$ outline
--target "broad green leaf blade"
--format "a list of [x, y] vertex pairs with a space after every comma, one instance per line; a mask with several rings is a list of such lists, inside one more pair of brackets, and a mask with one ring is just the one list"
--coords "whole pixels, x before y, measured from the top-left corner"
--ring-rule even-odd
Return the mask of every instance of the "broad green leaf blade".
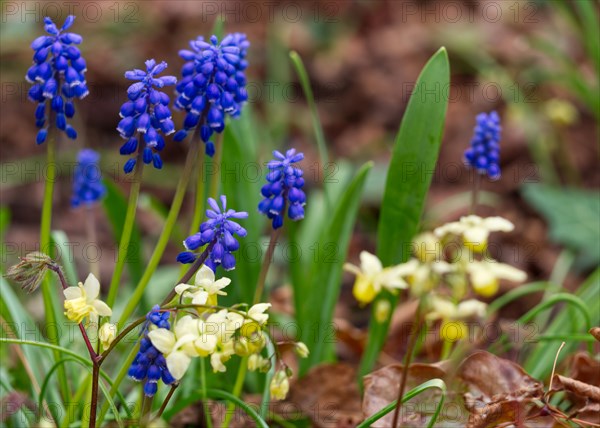
[[[112, 180], [105, 179], [103, 180], [107, 190], [107, 194], [103, 201], [103, 206], [112, 227], [113, 235], [115, 242], [119, 242], [122, 233], [128, 202], [122, 191]], [[130, 283], [137, 284], [141, 278], [144, 271], [144, 264], [142, 259], [141, 236], [139, 229], [136, 224], [134, 224], [127, 255], [126, 264], [130, 274]]]
[[522, 191], [524, 198], [545, 217], [550, 227], [550, 237], [554, 242], [564, 245], [577, 252], [580, 258], [579, 262], [585, 267], [592, 267], [600, 264], [600, 225], [598, 221], [600, 217], [600, 196], [598, 192], [575, 189], [562, 189], [540, 184], [529, 184], [524, 186]]
[[[331, 258], [319, 257], [308, 295], [298, 290], [303, 284], [294, 284], [297, 293], [296, 306], [301, 317], [302, 339], [310, 349], [309, 359], [301, 361], [301, 373], [306, 372], [310, 367], [322, 362], [335, 339], [335, 334], [332, 323], [335, 304], [339, 296], [343, 263], [346, 259], [349, 244], [361, 199], [365, 181], [373, 163], [369, 162], [362, 166], [338, 202], [319, 242], [321, 249], [333, 244], [336, 251]], [[311, 324], [318, 320], [314, 328], [308, 328], [308, 320]]]
[[265, 173], [263, 164], [253, 161], [258, 158], [257, 153], [256, 140], [248, 136], [254, 132], [245, 132], [246, 128], [253, 125], [243, 120], [230, 122], [230, 126], [225, 128], [223, 139], [223, 159], [219, 178], [221, 182], [223, 193], [228, 196], [228, 202], [233, 209], [250, 213], [249, 217], [239, 222], [248, 232], [247, 236], [240, 240], [241, 246], [236, 256], [236, 269], [225, 274], [238, 286], [228, 291], [228, 295], [223, 301], [231, 304], [243, 302], [248, 303], [252, 302], [261, 264], [260, 254], [264, 254], [265, 247], [260, 244], [261, 234], [267, 219], [256, 211], [261, 198], [260, 189], [263, 182]]
[[[428, 62], [423, 69], [416, 83], [415, 90], [410, 99], [397, 136], [388, 173], [379, 222], [377, 254], [384, 266], [405, 262], [409, 256], [409, 244], [417, 231], [440, 148], [447, 107], [447, 98], [444, 94], [448, 87], [450, 78], [448, 58], [445, 48], [441, 48]], [[360, 370], [361, 376], [369, 372], [374, 364], [385, 340], [389, 326], [389, 321], [382, 323], [377, 322], [372, 312], [370, 323], [369, 339]], [[377, 300], [386, 299], [395, 307], [397, 299], [390, 294], [384, 294]]]

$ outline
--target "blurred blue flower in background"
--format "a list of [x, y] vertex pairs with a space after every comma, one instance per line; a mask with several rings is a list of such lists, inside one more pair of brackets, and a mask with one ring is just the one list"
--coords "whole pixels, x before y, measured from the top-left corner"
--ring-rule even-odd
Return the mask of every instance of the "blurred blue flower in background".
[[275, 159], [269, 162], [267, 166], [270, 170], [266, 178], [268, 183], [262, 187], [261, 193], [264, 198], [258, 205], [258, 210], [272, 220], [272, 225], [274, 229], [280, 228], [283, 224], [284, 215], [287, 207], [287, 213], [289, 218], [294, 221], [304, 218], [304, 206], [306, 202], [306, 196], [302, 189], [304, 185], [303, 172], [302, 170], [293, 166], [293, 164], [301, 161], [305, 156], [301, 153], [296, 153], [296, 149], [289, 149], [285, 155], [278, 151], [273, 152]]
[[54, 125], [72, 139], [77, 139], [77, 132], [71, 125], [67, 123], [67, 119], [73, 117], [75, 113], [73, 99], [77, 97], [81, 99], [89, 94], [85, 77], [87, 68], [85, 60], [76, 46], [82, 42], [82, 37], [74, 33], [66, 32], [73, 24], [76, 17], [69, 15], [60, 30], [49, 17], [44, 18], [45, 30], [49, 35], [44, 35], [37, 38], [32, 42], [31, 47], [34, 51], [33, 64], [28, 70], [26, 76], [27, 81], [33, 84], [28, 94], [30, 100], [38, 103], [35, 113], [36, 125], [39, 129], [36, 139], [37, 145], [46, 142], [49, 126], [53, 125], [48, 122], [48, 103], [55, 114]]
[[102, 181], [101, 172], [98, 164], [100, 157], [98, 153], [90, 149], [84, 149], [79, 152], [76, 166], [74, 171], [73, 186], [73, 194], [71, 200], [72, 207], [77, 207], [81, 205], [91, 205], [97, 202], [104, 197], [106, 193], [106, 189]]
[[178, 53], [186, 62], [182, 69], [182, 78], [176, 88], [177, 98], [175, 102], [175, 107], [187, 112], [182, 129], [174, 137], [174, 141], [181, 141], [186, 138], [189, 131], [195, 129], [199, 126], [200, 137], [205, 144], [205, 151], [207, 155], [212, 157], [215, 152], [215, 145], [210, 139], [214, 132], [221, 133], [225, 126], [225, 115], [236, 117], [240, 115], [242, 105], [247, 99], [245, 70], [248, 64], [245, 58], [250, 44], [245, 35], [240, 33], [234, 33], [226, 36], [219, 45], [217, 37], [213, 35], [208, 43], [202, 36], [189, 42], [192, 50], [182, 50]]
[[[176, 131], [169, 107], [170, 99], [168, 95], [156, 89], [176, 84], [177, 80], [174, 76], [155, 77], [167, 68], [167, 62], [158, 63], [153, 59], [145, 61], [146, 71], [135, 69], [125, 73], [126, 79], [139, 81], [129, 86], [127, 92], [129, 100], [123, 104], [120, 110], [121, 119], [117, 128], [122, 138], [126, 140], [119, 151], [123, 155], [130, 155], [140, 151], [144, 163], [148, 164], [152, 163], [155, 168], [160, 169], [163, 163], [159, 153], [165, 146], [165, 140], [161, 134], [168, 135]], [[136, 158], [131, 158], [124, 164], [124, 171], [129, 174], [136, 166]], [[137, 147], [143, 134], [143, 146]]]
[[160, 312], [160, 308], [157, 304], [146, 316], [147, 321], [143, 330], [139, 350], [133, 362], [128, 371], [128, 375], [136, 381], [140, 382], [145, 381], [143, 389], [146, 396], [152, 397], [156, 392], [158, 387], [157, 383], [161, 378], [166, 385], [174, 383], [176, 379], [172, 376], [167, 367], [166, 360], [163, 354], [154, 347], [147, 335], [149, 325], [152, 324], [159, 328], [170, 329], [169, 316], [170, 318], [170, 312]]
[[240, 244], [234, 236], [235, 235], [242, 237], [246, 236], [247, 230], [231, 219], [243, 219], [248, 217], [248, 212], [237, 212], [231, 209], [227, 209], [226, 197], [223, 194], [220, 198], [221, 202], [221, 208], [213, 198], [208, 198], [208, 203], [210, 207], [206, 212], [208, 220], [200, 225], [200, 231], [184, 240], [184, 246], [188, 251], [180, 253], [176, 259], [181, 263], [192, 263], [199, 257], [194, 251], [205, 245], [214, 243], [204, 264], [212, 269], [213, 273], [220, 264], [226, 270], [231, 270], [235, 268], [236, 261], [232, 253], [239, 249]]
[[500, 178], [501, 172], [499, 164], [499, 154], [500, 148], [499, 143], [501, 135], [501, 128], [499, 115], [494, 111], [488, 114], [484, 113], [477, 115], [474, 131], [474, 135], [471, 141], [471, 147], [466, 150], [464, 154], [465, 163], [470, 167], [474, 168], [481, 174], [487, 174], [492, 180], [496, 180]]

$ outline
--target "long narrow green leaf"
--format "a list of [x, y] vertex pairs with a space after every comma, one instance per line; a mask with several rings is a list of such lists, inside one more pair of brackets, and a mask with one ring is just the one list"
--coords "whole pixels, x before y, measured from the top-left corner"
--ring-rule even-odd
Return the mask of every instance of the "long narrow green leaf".
[[[438, 417], [445, 400], [446, 392], [446, 385], [443, 380], [435, 378], [425, 382], [404, 394], [402, 398], [402, 403], [403, 403], [413, 398], [428, 389], [434, 388], [442, 390], [442, 395], [434, 413], [428, 424], [428, 427], [433, 427]], [[366, 428], [371, 427], [371, 425], [395, 409], [398, 400], [396, 400], [389, 404], [357, 425], [357, 428]]]
[[[442, 137], [448, 100], [444, 93], [449, 85], [449, 64], [446, 50], [442, 47], [426, 64], [419, 77], [403, 118], [395, 144], [386, 184], [379, 222], [377, 255], [385, 266], [406, 261], [409, 256], [409, 244], [417, 231], [438, 155]], [[389, 326], [389, 320], [383, 323], [378, 323], [373, 311], [371, 316], [369, 338], [366, 351], [361, 362], [360, 372], [361, 376], [369, 372], [373, 367], [385, 340]], [[380, 296], [395, 306], [397, 298], [388, 293]], [[375, 301], [373, 308], [377, 305]]]
[[69, 244], [70, 242], [67, 235], [64, 231], [56, 230], [52, 232], [51, 236], [53, 243], [56, 247], [56, 251], [60, 256], [57, 261], [62, 267], [69, 285], [76, 286], [79, 280], [76, 268], [75, 257]]
[[[310, 367], [324, 360], [326, 352], [332, 345], [335, 339], [335, 332], [333, 324], [333, 314], [339, 295], [341, 283], [342, 267], [346, 257], [358, 210], [365, 181], [373, 163], [369, 162], [362, 166], [339, 201], [330, 220], [325, 225], [324, 232], [319, 242], [320, 248], [325, 248], [330, 245], [334, 245], [335, 251], [331, 260], [326, 256], [318, 258], [317, 269], [312, 278], [312, 282], [308, 290], [299, 291], [303, 284], [294, 284], [295, 290], [297, 313], [301, 316], [302, 338], [311, 351], [308, 360], [302, 360], [301, 373], [305, 372]], [[318, 321], [313, 328], [308, 328], [308, 321]]]
[[[107, 216], [111, 224], [115, 242], [119, 242], [122, 232], [128, 201], [121, 190], [112, 180], [103, 179], [107, 190], [107, 194], [103, 201], [103, 206]], [[141, 278], [144, 271], [144, 264], [142, 259], [141, 244], [141, 235], [138, 227], [134, 223], [130, 244], [128, 248], [126, 262], [130, 275], [131, 284], [137, 284]]]

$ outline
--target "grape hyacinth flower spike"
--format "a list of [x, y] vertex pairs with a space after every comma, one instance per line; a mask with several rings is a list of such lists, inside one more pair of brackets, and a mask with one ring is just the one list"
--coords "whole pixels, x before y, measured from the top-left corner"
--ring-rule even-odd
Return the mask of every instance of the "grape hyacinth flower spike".
[[243, 219], [248, 217], [248, 212], [237, 212], [231, 209], [227, 209], [226, 197], [223, 194], [220, 198], [221, 202], [221, 208], [216, 201], [212, 198], [207, 199], [210, 207], [206, 212], [208, 220], [201, 224], [199, 232], [186, 238], [183, 243], [187, 251], [180, 253], [177, 257], [177, 261], [181, 263], [192, 263], [200, 256], [195, 251], [207, 244], [213, 244], [213, 245], [204, 264], [214, 271], [221, 264], [225, 270], [234, 270], [236, 262], [232, 253], [239, 249], [240, 244], [234, 236], [244, 237], [248, 232], [232, 219]]
[[199, 126], [200, 136], [205, 145], [205, 153], [212, 158], [215, 152], [215, 145], [210, 139], [214, 132], [221, 133], [225, 126], [225, 116], [239, 117], [243, 103], [247, 100], [245, 68], [249, 65], [245, 59], [250, 44], [245, 35], [240, 33], [228, 34], [219, 44], [217, 37], [213, 35], [208, 43], [202, 36], [190, 42], [191, 50], [182, 50], [178, 53], [186, 62], [182, 68], [182, 78], [176, 87], [177, 98], [174, 107], [186, 111], [183, 127], [174, 137], [174, 141], [181, 141], [185, 139], [188, 133]]
[[140, 382], [144, 382], [144, 394], [149, 397], [153, 397], [158, 388], [158, 381], [162, 379], [165, 384], [169, 385], [177, 381], [168, 370], [165, 357], [158, 349], [153, 346], [151, 341], [148, 337], [148, 333], [150, 329], [163, 328], [169, 330], [170, 328], [169, 318], [170, 312], [160, 312], [160, 308], [157, 304], [146, 316], [147, 320], [140, 341], [140, 348], [128, 372], [129, 376], [136, 381]]
[[79, 152], [76, 166], [74, 171], [73, 188], [73, 194], [71, 200], [71, 205], [74, 209], [82, 204], [89, 206], [101, 200], [106, 195], [106, 189], [102, 181], [100, 168], [98, 164], [100, 157], [98, 153], [90, 149], [84, 149]]
[[304, 207], [306, 200], [305, 192], [302, 189], [304, 185], [303, 170], [293, 166], [293, 164], [301, 161], [305, 156], [301, 153], [296, 153], [296, 149], [289, 149], [284, 156], [280, 151], [273, 151], [274, 159], [267, 164], [269, 171], [266, 178], [268, 183], [262, 187], [261, 193], [264, 198], [258, 205], [258, 210], [272, 220], [272, 227], [276, 229], [280, 228], [283, 224], [284, 215], [287, 207], [287, 213], [289, 218], [294, 221], [301, 220], [304, 216]]
[[29, 90], [28, 96], [31, 101], [38, 103], [35, 112], [36, 125], [39, 129], [36, 139], [37, 144], [41, 144], [46, 141], [50, 124], [48, 122], [48, 104], [55, 113], [55, 126], [66, 134], [71, 139], [77, 139], [77, 131], [66, 121], [74, 116], [75, 110], [73, 101], [75, 97], [81, 99], [89, 94], [85, 77], [85, 73], [87, 69], [86, 62], [77, 46], [83, 41], [80, 35], [66, 31], [71, 27], [75, 19], [74, 15], [69, 15], [60, 30], [49, 17], [44, 18], [45, 30], [48, 34], [38, 37], [32, 42], [31, 47], [34, 51], [33, 64], [26, 73], [26, 80], [34, 85]]
[[[145, 61], [146, 71], [135, 69], [124, 73], [127, 79], [137, 81], [130, 86], [127, 91], [129, 100], [123, 104], [120, 110], [121, 120], [117, 128], [122, 138], [126, 140], [119, 151], [123, 155], [130, 155], [140, 151], [145, 164], [151, 164], [158, 169], [162, 168], [162, 160], [159, 153], [165, 146], [165, 140], [161, 134], [168, 135], [176, 131], [169, 107], [170, 99], [168, 95], [158, 90], [165, 86], [176, 85], [177, 79], [173, 76], [155, 77], [167, 68], [167, 62], [158, 63], [153, 59]], [[124, 164], [124, 171], [129, 174], [136, 166], [136, 158], [131, 158]]]
[[499, 179], [501, 174], [499, 163], [499, 144], [501, 133], [501, 128], [499, 115], [494, 111], [488, 114], [484, 113], [477, 115], [474, 131], [474, 135], [471, 141], [471, 147], [466, 150], [464, 154], [464, 160], [467, 166], [476, 169], [478, 173], [483, 175], [487, 174], [491, 180], [495, 180]]

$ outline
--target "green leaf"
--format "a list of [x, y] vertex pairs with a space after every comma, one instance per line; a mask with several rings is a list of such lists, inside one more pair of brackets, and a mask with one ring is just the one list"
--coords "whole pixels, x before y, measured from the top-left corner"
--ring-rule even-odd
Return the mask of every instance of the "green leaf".
[[[335, 305], [338, 299], [341, 285], [342, 268], [347, 256], [348, 247], [353, 230], [365, 182], [373, 163], [369, 162], [361, 167], [335, 207], [333, 214], [326, 223], [318, 243], [318, 251], [323, 254], [318, 254], [316, 268], [309, 284], [294, 284], [295, 300], [298, 316], [300, 317], [301, 337], [310, 349], [310, 354], [308, 359], [301, 361], [301, 373], [307, 372], [308, 368], [323, 361], [335, 338], [332, 322]], [[328, 248], [333, 248], [333, 252], [329, 254]], [[316, 321], [313, 327], [308, 327]], [[308, 285], [308, 290], [304, 289]]]
[[51, 234], [53, 244], [56, 248], [55, 250], [58, 256], [60, 256], [56, 261], [62, 266], [67, 280], [70, 286], [76, 286], [79, 280], [76, 268], [74, 255], [71, 248], [69, 239], [67, 235], [64, 231], [55, 230]]
[[[446, 48], [441, 48], [426, 64], [419, 77], [403, 118], [394, 148], [387, 178], [379, 222], [377, 254], [384, 266], [405, 262], [409, 256], [409, 245], [419, 226], [425, 201], [437, 159], [441, 142], [447, 107], [447, 92], [449, 85], [449, 66]], [[360, 372], [361, 377], [372, 369], [385, 340], [389, 326], [389, 321], [382, 323], [377, 322], [373, 312], [371, 316], [368, 345], [362, 359]], [[393, 308], [397, 301], [396, 297], [387, 293], [377, 299], [389, 300]]]
[[[128, 201], [121, 189], [111, 180], [105, 179], [103, 180], [107, 190], [107, 194], [103, 201], [103, 206], [112, 227], [113, 235], [115, 242], [119, 242], [121, 237], [126, 214]], [[141, 236], [139, 229], [136, 224], [134, 224], [130, 241], [127, 253], [126, 264], [130, 274], [130, 283], [137, 284], [143, 275], [144, 269], [144, 264], [142, 259]]]
[[[402, 398], [402, 403], [403, 403], [411, 399], [425, 391], [432, 388], [440, 389], [442, 391], [442, 395], [434, 413], [427, 426], [432, 427], [434, 426], [444, 403], [447, 389], [443, 380], [435, 378], [425, 382], [404, 394]], [[376, 413], [372, 415], [359, 424], [356, 428], [366, 428], [371, 427], [371, 425], [395, 409], [398, 401], [396, 400], [389, 404]]]
[[[555, 356], [562, 339], [557, 338], [556, 340], [537, 344], [528, 356], [523, 366], [526, 371], [533, 377], [537, 379], [547, 379], [551, 374], [554, 363]], [[597, 268], [585, 281], [576, 292], [576, 296], [586, 305], [591, 317], [590, 321], [591, 325], [596, 325], [600, 324], [600, 311], [598, 311], [598, 303], [600, 300], [600, 268]], [[573, 324], [579, 326], [583, 324], [585, 317], [580, 315], [579, 311], [575, 311], [568, 307], [564, 307], [558, 314], [554, 316], [551, 323], [543, 332], [545, 336], [558, 335], [565, 333], [569, 333], [573, 331]], [[576, 341], [567, 341], [563, 350], [558, 356], [558, 364], [578, 349], [581, 344]]]
[[522, 187], [522, 193], [525, 199], [543, 215], [548, 222], [550, 227], [549, 237], [555, 242], [564, 245], [577, 252], [580, 257], [580, 263], [585, 267], [591, 267], [600, 264], [600, 252], [598, 246], [600, 239], [600, 225], [598, 221], [600, 217], [600, 193], [586, 190], [563, 188], [556, 188], [541, 184], [528, 184]]

